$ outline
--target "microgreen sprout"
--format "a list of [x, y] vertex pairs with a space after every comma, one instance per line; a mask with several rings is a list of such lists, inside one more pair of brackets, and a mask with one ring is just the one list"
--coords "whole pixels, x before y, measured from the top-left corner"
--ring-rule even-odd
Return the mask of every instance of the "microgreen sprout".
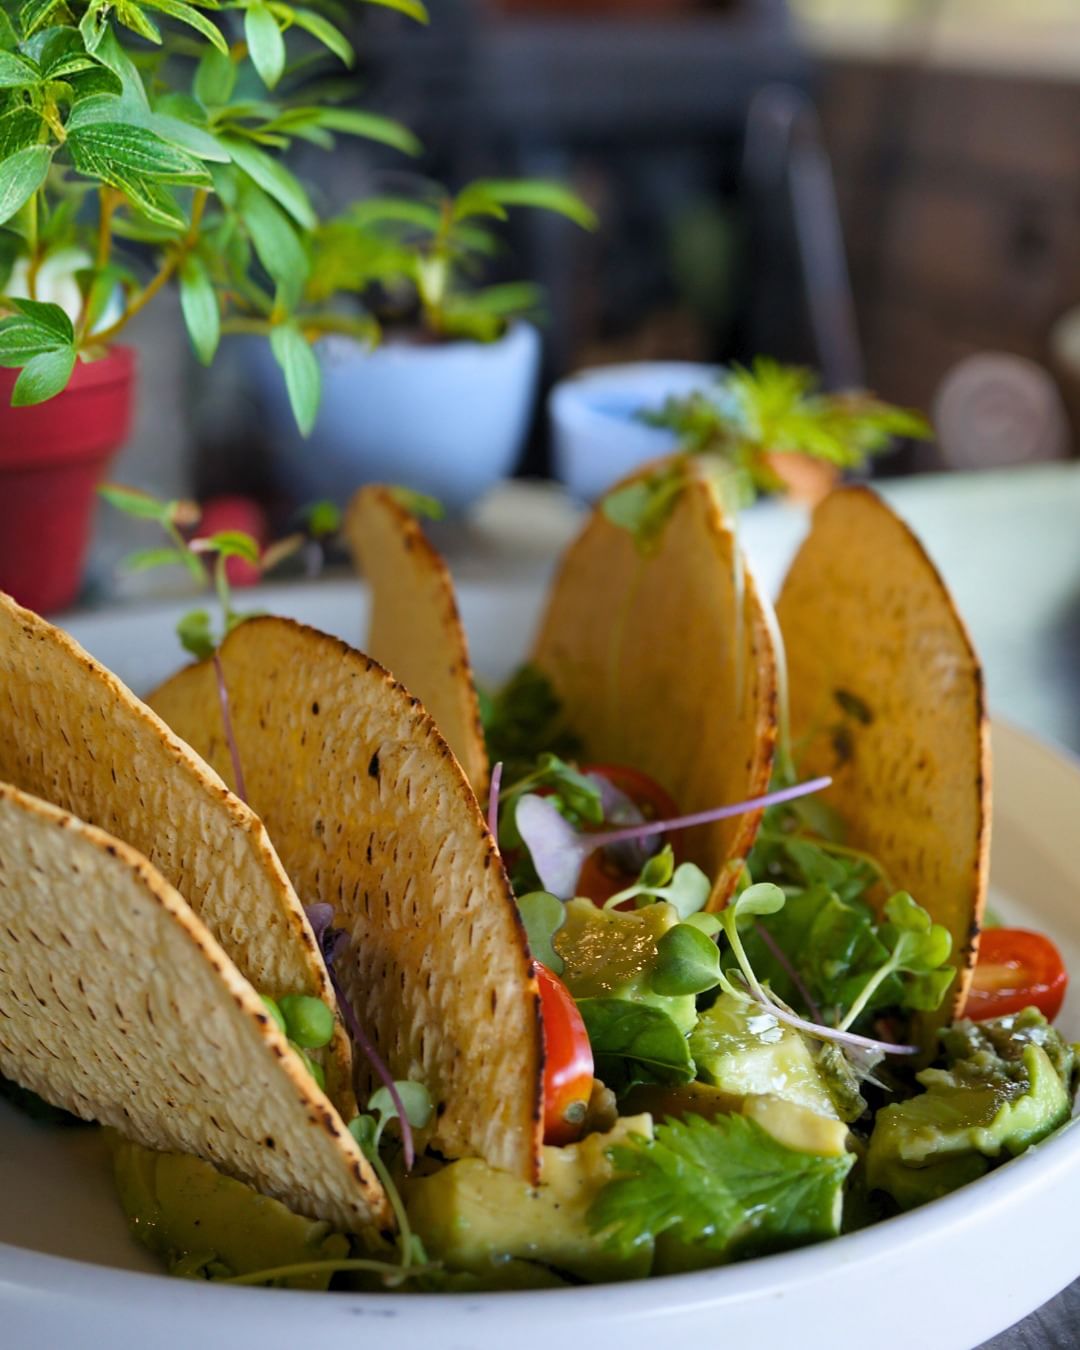
[[677, 910], [681, 919], [686, 919], [704, 909], [709, 897], [711, 884], [706, 874], [692, 862], [681, 863], [676, 869], [674, 862], [674, 852], [670, 844], [666, 844], [661, 851], [646, 861], [636, 882], [611, 896], [603, 905], [606, 910], [632, 899], [637, 900], [639, 904], [659, 900], [667, 901]]
[[401, 1276], [414, 1265], [426, 1263], [427, 1258], [419, 1238], [412, 1233], [405, 1207], [395, 1182], [378, 1149], [388, 1122], [396, 1118], [401, 1124], [403, 1139], [410, 1128], [423, 1129], [429, 1124], [433, 1114], [433, 1107], [428, 1093], [422, 1084], [407, 1080], [391, 1081], [373, 1093], [368, 1103], [369, 1111], [354, 1118], [349, 1124], [349, 1131], [376, 1172], [385, 1190], [397, 1221]]
[[[854, 1034], [846, 1029], [854, 1019], [837, 1028], [830, 1027], [798, 1017], [784, 1006], [761, 985], [746, 954], [739, 932], [739, 920], [775, 914], [786, 904], [785, 894], [779, 886], [767, 882], [748, 886], [718, 916], [724, 935], [727, 939], [745, 985], [745, 993], [724, 974], [719, 981], [726, 992], [739, 996], [748, 996], [779, 1020], [813, 1038], [865, 1050], [904, 1055], [919, 1053], [919, 1046], [899, 1045]], [[928, 933], [911, 913], [909, 904], [917, 909], [910, 897], [906, 895], [896, 909], [901, 923], [908, 926], [902, 931], [920, 935], [917, 941], [905, 944], [905, 955], [900, 959], [915, 962], [927, 959], [940, 951], [940, 943], [936, 936], [931, 940]], [[885, 978], [899, 967], [892, 965], [880, 978]], [[871, 982], [875, 987], [881, 981], [873, 976]]]
[[664, 820], [650, 820], [630, 826], [592, 833], [580, 832], [565, 818], [550, 800], [528, 793], [518, 799], [514, 815], [517, 831], [528, 848], [543, 888], [561, 899], [573, 897], [583, 863], [595, 850], [632, 840], [645, 838], [736, 816], [822, 790], [830, 784], [830, 777], [820, 777], [741, 802]]
[[345, 991], [336, 965], [348, 944], [348, 937], [344, 930], [333, 927], [334, 910], [329, 903], [317, 902], [305, 907], [305, 912], [325, 962], [336, 997], [350, 1035], [389, 1095], [401, 1127], [405, 1172], [410, 1171], [415, 1161], [415, 1148], [409, 1114], [391, 1073], [359, 1020]]
[[648, 980], [652, 991], [657, 994], [674, 996], [699, 994], [715, 988], [721, 981], [720, 958], [717, 946], [701, 929], [688, 923], [679, 923], [670, 928], [657, 940], [657, 962]]
[[[215, 636], [209, 611], [201, 608], [190, 611], [179, 619], [176, 630], [182, 646], [198, 659], [213, 659], [224, 732], [232, 763], [236, 795], [246, 802], [246, 792], [238, 745], [234, 733], [229, 696], [218, 651], [221, 640], [248, 616], [235, 611], [227, 571], [228, 559], [235, 557], [263, 569], [264, 559], [256, 540], [243, 532], [227, 530], [203, 537], [188, 538], [182, 531], [197, 528], [201, 512], [195, 503], [177, 500], [161, 501], [146, 493], [116, 485], [104, 485], [98, 492], [109, 504], [131, 516], [156, 522], [165, 532], [170, 542], [167, 546], [132, 553], [122, 563], [127, 569], [140, 571], [163, 566], [182, 565], [203, 586], [211, 578], [221, 609], [222, 637]], [[273, 561], [280, 562], [284, 555], [279, 551]], [[206, 568], [212, 558], [211, 571]]]

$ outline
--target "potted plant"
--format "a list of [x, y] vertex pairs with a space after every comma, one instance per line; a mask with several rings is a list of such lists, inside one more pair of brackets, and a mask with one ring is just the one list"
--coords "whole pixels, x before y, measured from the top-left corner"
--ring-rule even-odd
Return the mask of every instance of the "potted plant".
[[282, 485], [295, 501], [327, 497], [342, 504], [361, 481], [393, 481], [439, 498], [449, 510], [460, 509], [512, 470], [527, 432], [539, 370], [539, 339], [529, 319], [541, 310], [540, 290], [529, 282], [481, 285], [487, 264], [500, 245], [496, 230], [515, 206], [555, 211], [586, 229], [595, 227], [595, 216], [580, 198], [559, 184], [529, 180], [481, 180], [454, 194], [427, 185], [416, 197], [378, 197], [358, 203], [314, 231], [306, 300], [315, 305], [352, 291], [379, 344], [359, 342], [355, 333], [335, 333], [319, 345], [324, 396], [310, 447], [282, 414], [280, 387], [267, 379], [265, 361], [254, 363], [255, 377], [269, 417]]
[[[311, 344], [327, 332], [370, 334], [370, 325], [304, 293], [317, 217], [303, 185], [279, 158], [297, 138], [329, 149], [337, 133], [369, 137], [414, 154], [419, 144], [402, 125], [367, 112], [305, 99], [293, 69], [310, 72], [312, 54], [351, 64], [354, 53], [345, 35], [318, 10], [272, 0], [28, 0], [4, 0], [0, 12], [0, 316], [0, 587], [43, 611], [69, 603], [77, 588], [95, 484], [125, 436], [131, 416], [135, 356], [120, 344], [126, 326], [169, 282], [178, 281], [185, 323], [198, 359], [210, 362], [224, 332], [257, 332], [268, 339], [298, 424], [310, 429], [320, 397], [320, 371]], [[422, 21], [427, 17], [421, 0], [373, 0]]]

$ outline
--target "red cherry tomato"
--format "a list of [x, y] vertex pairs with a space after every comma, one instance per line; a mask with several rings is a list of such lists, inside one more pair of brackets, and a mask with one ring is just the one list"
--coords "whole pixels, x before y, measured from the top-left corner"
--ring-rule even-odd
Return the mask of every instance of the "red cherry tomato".
[[580, 1135], [592, 1089], [594, 1061], [586, 1029], [578, 1008], [565, 984], [545, 966], [537, 962], [536, 967], [540, 991], [545, 1045], [545, 1063], [543, 1080], [544, 1116], [544, 1143], [550, 1145], [562, 1145], [574, 1142]]
[[989, 928], [982, 934], [976, 968], [964, 1012], [965, 1017], [975, 1020], [983, 1020], [1019, 1011], [1033, 1004], [1051, 1021], [1060, 1010], [1069, 980], [1061, 955], [1051, 941], [1044, 935], [1023, 929]]
[[[665, 790], [649, 776], [629, 766], [610, 764], [584, 764], [579, 767], [582, 773], [600, 775], [632, 800], [647, 820], [668, 819], [678, 816], [678, 808]], [[601, 905], [614, 894], [632, 884], [637, 877], [624, 872], [603, 850], [597, 850], [583, 863], [577, 887], [577, 893]], [[671, 841], [677, 865], [682, 859], [680, 841], [676, 834]], [[607, 825], [598, 828], [611, 828]]]

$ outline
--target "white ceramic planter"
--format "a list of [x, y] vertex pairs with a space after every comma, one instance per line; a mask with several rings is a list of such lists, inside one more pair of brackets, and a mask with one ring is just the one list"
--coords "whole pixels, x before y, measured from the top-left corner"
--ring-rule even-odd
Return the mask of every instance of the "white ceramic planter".
[[717, 367], [687, 362], [642, 362], [584, 370], [556, 384], [548, 398], [548, 407], [552, 429], [553, 465], [556, 477], [576, 496], [590, 502], [639, 464], [675, 449], [675, 436], [666, 430], [645, 425], [637, 416], [642, 410], [659, 408], [669, 396], [682, 396], [709, 386], [716, 377]]
[[371, 351], [350, 339], [331, 337], [319, 345], [324, 387], [319, 417], [309, 439], [302, 438], [294, 423], [281, 375], [262, 346], [254, 363], [253, 378], [269, 428], [276, 477], [281, 488], [297, 503], [329, 498], [343, 505], [355, 489], [366, 482], [391, 482], [437, 496], [451, 512], [463, 509], [512, 472], [522, 450], [533, 407], [539, 370], [540, 346], [538, 331], [524, 322], [512, 324], [504, 336], [491, 344], [463, 341], [424, 345], [390, 339]]

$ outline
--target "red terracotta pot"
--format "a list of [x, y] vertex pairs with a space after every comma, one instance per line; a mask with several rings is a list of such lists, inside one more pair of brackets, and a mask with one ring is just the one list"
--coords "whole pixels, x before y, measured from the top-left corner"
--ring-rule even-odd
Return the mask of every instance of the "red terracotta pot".
[[78, 362], [66, 390], [55, 398], [27, 408], [10, 407], [11, 392], [19, 371], [0, 368], [0, 588], [26, 607], [43, 613], [69, 606], [77, 594], [88, 542], [96, 490], [110, 461], [129, 433], [132, 412], [135, 365], [134, 351], [120, 347], [95, 362]]

